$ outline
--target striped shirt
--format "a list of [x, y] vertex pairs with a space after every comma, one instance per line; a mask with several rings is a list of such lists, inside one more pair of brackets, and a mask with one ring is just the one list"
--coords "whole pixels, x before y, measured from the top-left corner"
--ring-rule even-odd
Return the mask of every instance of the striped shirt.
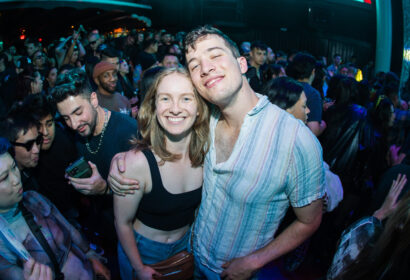
[[274, 235], [290, 203], [294, 207], [305, 206], [324, 196], [324, 173], [321, 147], [317, 139], [304, 124], [268, 101], [267, 97], [258, 95], [259, 100], [256, 106], [246, 115], [239, 135], [232, 152], [228, 160], [217, 164], [215, 151], [215, 129], [220, 115], [218, 111], [213, 112], [210, 125], [211, 135], [211, 146], [204, 163], [204, 180], [201, 204], [194, 227], [193, 248], [195, 254], [203, 265], [218, 273], [222, 272], [221, 265], [234, 258], [245, 256], [266, 245], [273, 240]]

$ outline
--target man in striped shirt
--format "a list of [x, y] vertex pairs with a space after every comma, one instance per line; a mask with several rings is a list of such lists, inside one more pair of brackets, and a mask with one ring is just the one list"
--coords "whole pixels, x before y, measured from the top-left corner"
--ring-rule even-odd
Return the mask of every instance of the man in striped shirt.
[[[203, 197], [194, 228], [193, 247], [197, 269], [196, 279], [250, 279], [264, 265], [295, 248], [310, 236], [319, 227], [321, 220], [322, 198], [324, 194], [324, 174], [321, 147], [316, 138], [304, 124], [269, 102], [266, 97], [255, 93], [250, 87], [245, 75], [247, 68], [246, 58], [240, 56], [237, 47], [227, 36], [217, 29], [206, 26], [195, 29], [188, 34], [184, 42], [187, 65], [193, 82], [202, 97], [215, 105], [210, 123], [211, 139], [211, 146], [204, 163]], [[278, 236], [273, 237], [290, 203], [296, 215], [296, 220]]]

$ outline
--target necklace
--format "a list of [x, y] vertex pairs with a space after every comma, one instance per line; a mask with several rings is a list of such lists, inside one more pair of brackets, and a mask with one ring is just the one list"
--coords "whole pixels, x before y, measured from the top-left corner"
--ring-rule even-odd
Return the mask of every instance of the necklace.
[[103, 111], [104, 109], [105, 118], [101, 134], [97, 148], [95, 151], [91, 150], [91, 149], [87, 138], [86, 147], [89, 153], [94, 154], [94, 155], [97, 154], [101, 146], [104, 135], [108, 122], [108, 110], [104, 108]]

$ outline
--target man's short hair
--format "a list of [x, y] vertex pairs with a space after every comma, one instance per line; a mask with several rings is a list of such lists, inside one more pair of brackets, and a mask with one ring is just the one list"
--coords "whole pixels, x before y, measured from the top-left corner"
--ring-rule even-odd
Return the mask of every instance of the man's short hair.
[[260, 41], [254, 41], [253, 43], [252, 41], [251, 47], [251, 51], [255, 49], [259, 49], [262, 50], [267, 51], [267, 46], [264, 42]]
[[311, 55], [307, 53], [299, 53], [294, 56], [294, 57], [292, 61], [288, 66], [286, 70], [287, 75], [297, 80], [308, 78], [311, 76], [312, 72], [315, 68], [316, 62], [315, 58]]
[[57, 80], [56, 87], [51, 91], [52, 101], [54, 104], [58, 104], [66, 99], [71, 96], [76, 96], [81, 95], [86, 98], [89, 99], [91, 95], [92, 91], [88, 78], [85, 72], [79, 69], [74, 69], [63, 74], [59, 75]]
[[55, 111], [54, 106], [51, 105], [50, 102], [47, 97], [42, 94], [31, 94], [25, 98], [22, 105], [24, 110], [33, 117], [36, 121], [40, 121], [49, 115], [53, 116], [54, 117], [56, 112]]
[[197, 28], [193, 30], [186, 35], [184, 39], [183, 44], [185, 50], [185, 54], [189, 53], [188, 52], [188, 49], [191, 48], [195, 50], [195, 48], [197, 41], [209, 35], [215, 35], [223, 39], [226, 45], [231, 51], [234, 57], [236, 58], [240, 57], [240, 53], [236, 43], [229, 38], [228, 36], [218, 29], [210, 26], [211, 25], [206, 25]]
[[174, 53], [170, 53], [168, 52], [166, 53], [165, 53], [161, 55], [160, 54], [159, 61], [162, 62], [163, 62], [164, 58], [167, 56], [173, 56], [177, 58], [179, 61], [178, 55]]
[[23, 135], [27, 133], [32, 127], [37, 127], [37, 123], [35, 119], [25, 110], [21, 102], [19, 103], [15, 103], [10, 110], [5, 119], [0, 122], [0, 137], [4, 137], [11, 143], [16, 141], [19, 136], [20, 132], [23, 132]]
[[101, 51], [101, 55], [104, 57], [113, 58], [119, 57], [118, 58], [121, 56], [118, 50], [115, 49], [111, 47], [108, 47], [104, 49]]

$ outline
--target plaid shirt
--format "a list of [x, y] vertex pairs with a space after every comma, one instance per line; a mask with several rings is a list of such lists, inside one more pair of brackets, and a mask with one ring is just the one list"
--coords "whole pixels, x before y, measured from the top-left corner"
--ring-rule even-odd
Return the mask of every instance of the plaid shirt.
[[204, 180], [202, 200], [194, 228], [194, 252], [203, 265], [218, 273], [222, 272], [221, 265], [231, 259], [247, 255], [271, 242], [278, 227], [290, 204], [294, 207], [303, 207], [324, 196], [324, 173], [321, 147], [317, 139], [304, 124], [268, 101], [267, 97], [258, 95], [259, 99], [258, 104], [246, 115], [238, 138], [228, 161], [216, 164], [215, 145], [215, 129], [219, 116], [219, 112], [215, 111], [211, 118], [211, 146], [205, 160], [204, 169]]

